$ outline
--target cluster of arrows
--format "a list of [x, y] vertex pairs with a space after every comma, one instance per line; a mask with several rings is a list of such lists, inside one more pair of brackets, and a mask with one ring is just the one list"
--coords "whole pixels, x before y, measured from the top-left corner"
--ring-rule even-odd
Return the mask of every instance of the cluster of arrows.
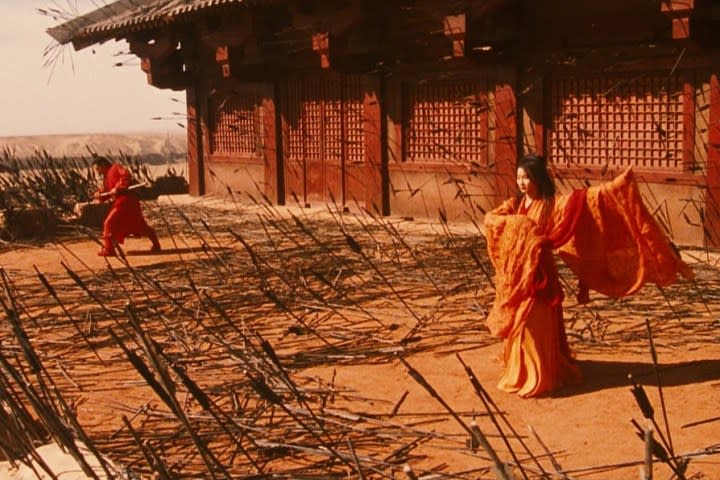
[[[252, 203], [226, 202], [222, 206], [146, 204], [149, 218], [171, 241], [166, 262], [139, 266], [125, 253], [94, 270], [73, 251], [74, 237], [67, 234], [54, 240], [63, 272], [0, 270], [4, 319], [0, 333], [0, 451], [11, 463], [25, 463], [50, 478], [62, 478], [33, 450], [37, 445], [53, 440], [74, 456], [89, 478], [525, 478], [565, 478], [645, 465], [646, 478], [652, 478], [653, 462], [663, 462], [677, 478], [684, 478], [693, 457], [720, 454], [719, 445], [686, 454], [675, 453], [668, 426], [654, 425], [659, 442], [646, 427], [636, 424], [649, 453], [642, 460], [643, 442], [635, 440], [640, 460], [632, 464], [594, 466], [575, 471], [565, 470], [537, 433], [521, 434], [476, 377], [467, 358], [473, 350], [497, 341], [484, 329], [482, 319], [493, 294], [491, 271], [479, 233], [459, 230], [441, 220], [431, 228], [361, 210], [351, 216], [332, 206], [321, 212], [272, 206], [268, 200], [251, 198]], [[685, 319], [686, 298], [709, 310], [718, 308], [716, 268], [708, 262], [699, 266], [697, 280], [662, 294], [665, 302], [652, 307], [626, 300], [618, 309], [666, 316], [665, 320], [684, 323], [686, 334], [717, 343], [717, 330]], [[392, 363], [403, 367], [409, 378], [432, 398], [437, 408], [414, 410], [406, 405], [408, 385], [393, 399], [336, 382], [336, 370]], [[580, 344], [618, 348], [629, 335], [654, 337], [650, 322], [608, 329], [613, 303], [568, 308], [572, 332]], [[453, 355], [467, 374], [467, 386], [477, 400], [463, 410], [455, 409], [412, 362], [427, 353]], [[643, 416], [655, 423], [655, 412], [641, 385], [632, 387]], [[79, 445], [83, 443], [100, 468], [93, 468]]]
[[76, 203], [89, 200], [96, 187], [89, 160], [85, 157], [77, 158], [56, 158], [43, 151], [38, 151], [33, 157], [18, 159], [11, 148], [5, 147], [0, 152], [0, 210], [16, 210], [26, 208], [44, 208], [49, 209], [59, 216], [71, 214]]

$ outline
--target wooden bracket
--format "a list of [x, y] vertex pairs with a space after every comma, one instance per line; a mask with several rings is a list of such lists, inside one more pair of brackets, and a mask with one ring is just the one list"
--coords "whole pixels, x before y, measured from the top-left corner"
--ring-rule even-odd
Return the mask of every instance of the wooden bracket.
[[463, 57], [465, 54], [466, 14], [460, 14], [458, 15], [444, 17], [444, 34], [452, 41], [453, 47], [453, 57]]
[[173, 36], [171, 32], [162, 32], [149, 36], [138, 35], [127, 38], [131, 52], [141, 59], [141, 70], [146, 73], [148, 84], [163, 89], [181, 90], [187, 87], [187, 74], [184, 63], [183, 53], [180, 49], [177, 38]]
[[128, 41], [130, 52], [139, 57], [156, 59], [168, 56], [176, 49], [177, 43], [169, 34], [163, 34], [154, 39], [147, 40], [143, 40], [136, 38], [129, 38]]
[[187, 73], [184, 68], [181, 52], [177, 49], [172, 55], [159, 59], [155, 59], [148, 57], [141, 58], [141, 70], [146, 73], [148, 84], [163, 89], [181, 90], [187, 87], [188, 83], [187, 78]]
[[231, 65], [233, 61], [236, 61], [243, 56], [243, 48], [230, 45], [217, 46], [215, 50], [215, 61], [221, 66], [222, 76], [227, 79], [233, 75], [233, 69]]
[[321, 66], [324, 70], [330, 67], [330, 45], [329, 32], [324, 32], [320, 33], [313, 34], [312, 39], [312, 49], [320, 55]]
[[672, 19], [672, 38], [677, 40], [688, 39], [690, 36], [690, 17], [694, 8], [694, 0], [661, 0], [661, 12], [668, 16]]
[[257, 73], [262, 70], [267, 71], [271, 64], [263, 58], [262, 52], [259, 51], [255, 42], [250, 41], [242, 45], [220, 45], [215, 48], [215, 62], [220, 66], [221, 72], [223, 78], [247, 78], [248, 74], [252, 76], [253, 72]]

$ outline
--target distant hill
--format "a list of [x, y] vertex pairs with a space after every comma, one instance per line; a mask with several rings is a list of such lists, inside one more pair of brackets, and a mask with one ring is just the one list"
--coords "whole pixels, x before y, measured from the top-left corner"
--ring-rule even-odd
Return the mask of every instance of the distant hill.
[[0, 150], [7, 151], [16, 158], [21, 159], [31, 157], [38, 151], [46, 150], [53, 158], [89, 156], [89, 149], [95, 153], [115, 157], [122, 153], [135, 157], [152, 160], [156, 159], [165, 161], [185, 158], [187, 150], [187, 138], [184, 132], [176, 133], [92, 134], [60, 135], [18, 136], [0, 136]]

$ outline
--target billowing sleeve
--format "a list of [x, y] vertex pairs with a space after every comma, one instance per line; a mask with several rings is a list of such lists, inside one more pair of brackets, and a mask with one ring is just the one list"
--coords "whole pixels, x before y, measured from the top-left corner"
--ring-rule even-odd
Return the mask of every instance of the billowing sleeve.
[[493, 306], [487, 318], [487, 325], [492, 334], [505, 337], [513, 326], [523, 314], [520, 308], [525, 300], [533, 295], [536, 289], [538, 267], [542, 250], [547, 247], [547, 238], [541, 234], [535, 222], [526, 216], [508, 213], [507, 205], [503, 205], [485, 215], [484, 224], [488, 253], [495, 270], [494, 278], [496, 294]]
[[483, 233], [486, 239], [488, 252], [492, 263], [497, 269], [497, 264], [500, 254], [499, 246], [502, 238], [505, 224], [509, 215], [515, 215], [515, 207], [516, 201], [513, 197], [504, 201], [498, 206], [486, 214], [483, 223]]
[[644, 205], [630, 168], [612, 181], [587, 189], [585, 205], [581, 212], [574, 229], [575, 235], [558, 250], [561, 257], [583, 283], [591, 289], [612, 297], [620, 297], [634, 293], [649, 281], [663, 287], [676, 281], [678, 277], [693, 278], [693, 272], [682, 260], [672, 244]]
[[579, 222], [585, 209], [586, 199], [586, 190], [575, 190], [567, 195], [558, 196], [554, 197], [552, 204], [551, 221], [546, 229], [548, 238], [554, 248], [557, 249], [564, 245], [573, 238], [578, 227]]

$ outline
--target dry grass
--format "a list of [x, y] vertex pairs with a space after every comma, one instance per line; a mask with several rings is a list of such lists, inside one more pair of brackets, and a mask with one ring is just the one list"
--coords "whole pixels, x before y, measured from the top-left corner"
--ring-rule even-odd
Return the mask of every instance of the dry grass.
[[[132, 250], [124, 260], [92, 268], [76, 250], [79, 237], [93, 232], [71, 228], [53, 240], [55, 254], [64, 259], [62, 267], [49, 271], [5, 268], [5, 306], [14, 310], [44, 371], [32, 374], [16, 328], [2, 328], [3, 354], [39, 392], [45, 404], [56, 408], [59, 417], [79, 420], [70, 430], [85, 432], [98, 449], [142, 476], [165, 469], [172, 478], [270, 475], [280, 478], [397, 478], [406, 463], [427, 478], [493, 478], [488, 451], [465, 447], [470, 419], [474, 416], [503, 461], [514, 464], [516, 474], [538, 479], [555, 468], [538, 443], [509, 429], [520, 413], [495, 427], [491, 418], [514, 405], [503, 397], [499, 409], [484, 404], [469, 378], [428, 376], [434, 364], [453, 365], [497, 344], [480, 321], [494, 296], [483, 241], [472, 227], [376, 218], [364, 212], [342, 214], [333, 210], [286, 209], [265, 204], [225, 204], [168, 198], [145, 206], [148, 216], [162, 233], [166, 256], [145, 264]], [[706, 252], [684, 251], [696, 258], [697, 280], [662, 291], [649, 286], [630, 300], [597, 300], [588, 306], [566, 307], [574, 348], [582, 355], [647, 356], [647, 317], [661, 355], [689, 346], [700, 351], [712, 350], [719, 340], [714, 316], [719, 307], [717, 265], [700, 257]], [[582, 476], [622, 478], [636, 478], [636, 464], [620, 465], [598, 452]], [[613, 393], [599, 378], [554, 400], [582, 402], [583, 392], [599, 388], [597, 395]], [[469, 363], [483, 383], [496, 374], [474, 361]], [[626, 364], [644, 383], [653, 371]], [[385, 383], [398, 371], [405, 372], [404, 384]], [[704, 455], [717, 453], [712, 439], [706, 439]], [[6, 369], [1, 378], [19, 391]], [[565, 452], [566, 463], [581, 452]], [[537, 403], [525, 403], [524, 410], [539, 408]], [[57, 407], [60, 395], [70, 408]], [[500, 396], [492, 390], [485, 400]]]

